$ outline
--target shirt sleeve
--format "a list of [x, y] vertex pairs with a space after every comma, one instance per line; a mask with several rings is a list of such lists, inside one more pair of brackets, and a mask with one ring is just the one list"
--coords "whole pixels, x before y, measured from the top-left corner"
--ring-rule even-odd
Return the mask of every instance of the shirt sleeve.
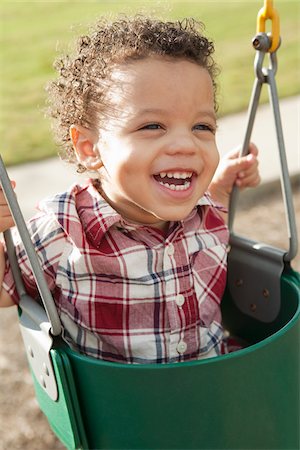
[[[57, 268], [67, 240], [66, 234], [54, 216], [52, 217], [47, 214], [41, 213], [33, 218], [26, 224], [37, 255], [45, 276], [46, 281], [51, 291], [55, 289]], [[38, 290], [36, 286], [30, 263], [27, 256], [19, 234], [15, 227], [12, 234], [16, 251], [17, 259], [27, 293], [35, 299], [38, 295]], [[19, 301], [19, 298], [14, 281], [11, 268], [5, 251], [6, 263], [6, 269], [2, 286], [8, 293], [17, 305]]]

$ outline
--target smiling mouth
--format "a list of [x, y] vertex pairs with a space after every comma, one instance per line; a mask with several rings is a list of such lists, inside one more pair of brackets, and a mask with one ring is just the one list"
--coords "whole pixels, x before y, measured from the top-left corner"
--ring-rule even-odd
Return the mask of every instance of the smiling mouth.
[[153, 175], [154, 179], [161, 185], [173, 191], [184, 191], [189, 189], [192, 180], [193, 172], [189, 171], [183, 171], [181, 172], [178, 171], [174, 172], [161, 172], [157, 175]]

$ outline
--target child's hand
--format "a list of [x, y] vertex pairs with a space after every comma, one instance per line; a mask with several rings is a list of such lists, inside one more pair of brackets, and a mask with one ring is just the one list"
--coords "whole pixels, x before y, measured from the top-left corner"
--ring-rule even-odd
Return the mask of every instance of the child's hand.
[[15, 303], [7, 292], [7, 291], [2, 288], [3, 281], [6, 267], [4, 251], [4, 247], [2, 242], [0, 242], [0, 308], [3, 307], [9, 307], [14, 305]]
[[[0, 232], [3, 232], [10, 228], [14, 226], [14, 221], [9, 208], [7, 204], [7, 202], [3, 192], [1, 188], [0, 189]], [[15, 188], [16, 183], [13, 181], [11, 181], [12, 187]]]
[[[15, 225], [14, 224], [14, 221], [9, 209], [7, 202], [1, 187], [0, 188], [0, 232], [3, 232]], [[4, 276], [6, 263], [5, 264], [4, 248], [3, 244], [4, 243], [0, 242], [0, 307], [8, 307], [14, 305], [14, 303], [9, 294], [2, 288], [2, 284]], [[11, 180], [12, 187], [15, 188], [15, 182]]]
[[230, 152], [221, 160], [214, 177], [209, 187], [209, 191], [213, 199], [228, 208], [229, 198], [234, 185], [235, 185], [242, 189], [249, 187], [254, 187], [258, 185], [260, 181], [260, 177], [258, 169], [258, 158], [257, 160], [258, 150], [257, 148], [252, 142], [249, 146], [249, 154], [243, 157], [239, 157], [239, 150], [235, 150]]

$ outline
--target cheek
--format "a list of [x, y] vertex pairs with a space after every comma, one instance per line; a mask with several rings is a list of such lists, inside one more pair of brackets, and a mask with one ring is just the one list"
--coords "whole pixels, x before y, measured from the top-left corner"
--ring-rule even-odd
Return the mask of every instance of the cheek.
[[102, 162], [105, 169], [105, 170], [110, 177], [115, 177], [120, 169], [124, 163], [122, 160], [122, 155], [121, 150], [119, 146], [114, 146], [110, 144], [111, 145], [102, 145], [102, 148], [100, 153]]
[[220, 160], [220, 156], [218, 151], [217, 149], [215, 154], [214, 161], [214, 171], [216, 170], [219, 164]]
[[120, 188], [122, 185], [122, 188], [127, 187], [134, 183], [135, 178], [137, 178], [137, 169], [135, 164], [132, 160], [127, 158], [125, 154], [120, 152], [113, 153], [104, 153], [102, 159], [106, 176], [111, 183]]
[[214, 173], [218, 166], [220, 159], [219, 153], [216, 147], [217, 146], [212, 145], [210, 149], [209, 147], [207, 154], [206, 152], [206, 165], [209, 171]]
[[99, 147], [102, 151], [100, 153], [104, 169], [103, 173], [106, 173], [106, 178], [115, 183], [120, 187], [121, 185], [125, 186], [138, 188], [141, 184], [141, 178], [145, 179], [145, 177], [151, 172], [151, 152], [146, 151], [145, 147], [135, 142], [129, 141], [125, 139], [119, 139], [110, 136], [110, 138], [102, 141]]

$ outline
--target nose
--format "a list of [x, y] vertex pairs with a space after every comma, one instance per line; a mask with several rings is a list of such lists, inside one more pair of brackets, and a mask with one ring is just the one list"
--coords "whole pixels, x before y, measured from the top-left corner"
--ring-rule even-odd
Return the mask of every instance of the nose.
[[169, 133], [165, 147], [166, 154], [174, 156], [175, 155], [179, 155], [181, 154], [185, 156], [190, 156], [196, 153], [197, 149], [197, 146], [195, 138], [190, 130], [179, 130], [175, 132]]

